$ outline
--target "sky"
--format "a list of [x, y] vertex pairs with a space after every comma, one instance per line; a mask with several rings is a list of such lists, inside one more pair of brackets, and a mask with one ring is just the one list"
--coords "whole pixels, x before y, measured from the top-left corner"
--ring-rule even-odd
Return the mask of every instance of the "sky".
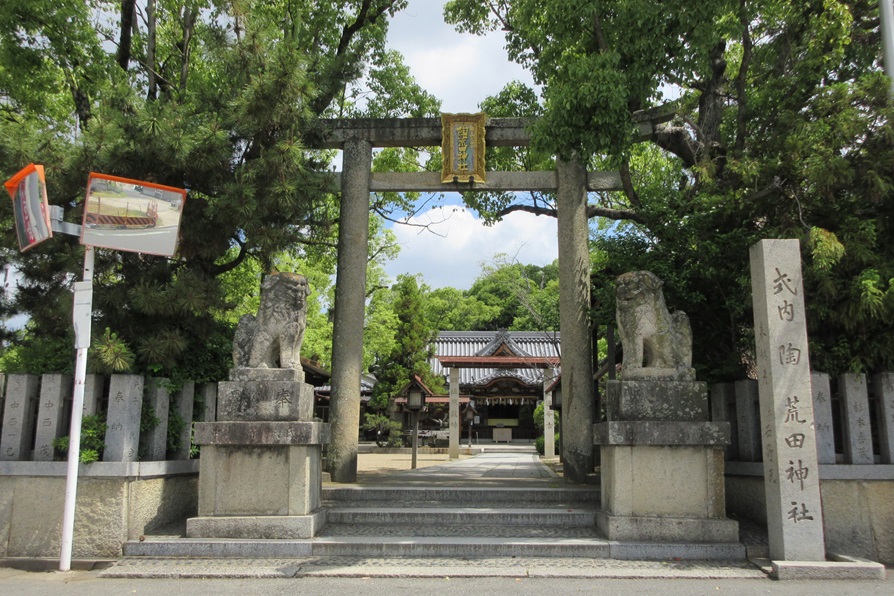
[[[419, 227], [397, 225], [392, 228], [401, 246], [399, 257], [385, 266], [386, 272], [393, 278], [402, 273], [422, 273], [426, 283], [433, 288], [450, 286], [460, 289], [468, 289], [480, 273], [481, 264], [491, 262], [495, 254], [502, 253], [525, 264], [547, 265], [558, 257], [556, 219], [525, 213], [510, 214], [500, 223], [487, 227], [468, 210], [463, 210], [457, 194], [451, 193], [443, 203], [433, 202], [411, 222], [431, 224], [428, 231], [420, 231]], [[487, 97], [496, 94], [509, 82], [517, 79], [534, 86], [529, 73], [506, 58], [503, 35], [499, 32], [483, 37], [459, 33], [443, 22], [441, 0], [410, 0], [408, 7], [394, 18], [389, 26], [389, 46], [403, 54], [405, 62], [419, 85], [442, 101], [442, 112], [479, 112], [479, 103]]]

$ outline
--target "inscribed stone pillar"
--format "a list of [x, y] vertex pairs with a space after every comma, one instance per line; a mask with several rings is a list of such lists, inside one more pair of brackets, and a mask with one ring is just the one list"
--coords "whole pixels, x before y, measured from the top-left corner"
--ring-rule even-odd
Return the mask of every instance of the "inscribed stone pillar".
[[84, 405], [82, 412], [84, 416], [95, 415], [99, 410], [99, 403], [103, 396], [104, 386], [104, 377], [97, 374], [87, 374], [85, 378]]
[[145, 451], [144, 460], [149, 461], [164, 461], [166, 457], [170, 400], [170, 393], [164, 385], [167, 379], [150, 378], [144, 393], [144, 400], [148, 409], [154, 416], [157, 421], [155, 426], [143, 432], [140, 437], [140, 443]]
[[760, 423], [758, 385], [754, 380], [747, 379], [735, 382], [734, 386], [736, 410], [738, 446], [739, 460], [753, 462], [761, 461], [761, 451], [762, 447]]
[[0, 461], [16, 461], [27, 460], [30, 456], [30, 450], [33, 430], [32, 421], [38, 396], [39, 384], [39, 376], [30, 374], [10, 374], [7, 379], [6, 394], [2, 431], [0, 438]]
[[335, 311], [333, 330], [331, 396], [330, 402], [331, 440], [328, 450], [328, 465], [332, 480], [336, 482], [356, 482], [360, 407], [360, 379], [362, 371], [363, 336], [366, 292], [366, 270], [368, 254], [369, 188], [372, 154], [371, 144], [366, 140], [354, 139], [344, 144], [341, 203], [340, 209]]
[[711, 419], [714, 422], [725, 422], [730, 423], [730, 443], [725, 449], [725, 461], [739, 461], [738, 448], [738, 430], [736, 422], [735, 409], [736, 404], [735, 399], [734, 383], [715, 383], [710, 389]]
[[795, 240], [764, 240], [751, 247], [750, 254], [762, 428], [770, 559], [783, 561], [825, 561], [825, 549], [814, 421], [799, 242]]
[[543, 400], [544, 422], [544, 458], [555, 458], [556, 454], [555, 437], [555, 419], [554, 412], [552, 408], [552, 394], [546, 390], [554, 383], [555, 376], [553, 370], [545, 370], [543, 382]]
[[64, 426], [64, 406], [66, 398], [72, 394], [72, 376], [60, 374], [42, 374], [35, 441], [34, 461], [52, 461], [54, 453], [53, 440], [60, 436], [68, 433]]
[[459, 415], [459, 369], [452, 366], [449, 370], [449, 435], [448, 454], [450, 459], [455, 459], [459, 457], [460, 424]]
[[836, 464], [833, 424], [829, 375], [825, 373], [811, 372], [811, 379], [817, 447], [818, 464]]
[[197, 389], [203, 406], [202, 417], [202, 421], [207, 422], [214, 422], [216, 419], [216, 414], [218, 394], [218, 385], [214, 383], [201, 384]]
[[882, 464], [894, 464], [894, 373], [881, 373], [872, 376], [872, 387], [878, 408], [878, 431], [881, 459]]
[[864, 374], [857, 374], [847, 373], [841, 375], [838, 380], [839, 396], [842, 401], [844, 434], [844, 452], [847, 463], [861, 465], [874, 463], [872, 439], [870, 431], [870, 423], [868, 397], [866, 378]]
[[593, 471], [593, 440], [592, 431], [594, 416], [591, 345], [589, 325], [590, 279], [587, 206], [586, 171], [578, 158], [573, 157], [571, 161], [557, 160], [558, 191], [557, 197], [560, 299], [560, 318], [562, 369], [563, 415], [562, 436], [565, 479], [573, 482], [584, 482], [587, 475]]
[[107, 418], [107, 428], [103, 461], [137, 461], [138, 457], [141, 412], [143, 400], [144, 378], [139, 375], [112, 375], [110, 383]]
[[190, 454], [193, 414], [193, 406], [195, 390], [195, 383], [192, 381], [187, 381], [179, 391], [174, 395], [175, 403], [175, 409], [182, 423], [180, 430], [179, 445], [171, 457], [176, 460], [182, 460], [189, 459]]

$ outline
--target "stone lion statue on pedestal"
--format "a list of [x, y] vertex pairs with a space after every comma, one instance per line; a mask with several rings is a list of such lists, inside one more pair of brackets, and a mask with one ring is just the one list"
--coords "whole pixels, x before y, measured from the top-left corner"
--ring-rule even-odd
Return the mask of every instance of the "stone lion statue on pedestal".
[[306, 277], [300, 274], [275, 272], [266, 276], [261, 285], [261, 298], [257, 316], [249, 314], [243, 316], [238, 323], [234, 339], [233, 356], [236, 368], [276, 368], [301, 369], [300, 352], [306, 327], [306, 301], [309, 291]]
[[694, 371], [691, 367], [692, 351], [692, 336], [689, 320], [685, 312], [668, 313], [662, 289], [663, 282], [653, 273], [646, 271], [624, 273], [617, 278], [616, 298], [617, 308], [617, 324], [623, 348], [622, 374], [625, 379], [646, 378], [687, 380], [694, 379]]

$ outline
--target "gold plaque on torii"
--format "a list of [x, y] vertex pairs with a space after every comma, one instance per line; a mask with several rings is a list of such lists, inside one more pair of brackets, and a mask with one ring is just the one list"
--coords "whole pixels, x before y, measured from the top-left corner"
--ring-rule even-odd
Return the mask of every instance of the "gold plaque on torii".
[[442, 121], [442, 152], [443, 158], [442, 183], [450, 183], [457, 182], [470, 183], [475, 182], [482, 183], [486, 182], [485, 165], [485, 129], [486, 113], [470, 114], [449, 114], [443, 113], [441, 117]]

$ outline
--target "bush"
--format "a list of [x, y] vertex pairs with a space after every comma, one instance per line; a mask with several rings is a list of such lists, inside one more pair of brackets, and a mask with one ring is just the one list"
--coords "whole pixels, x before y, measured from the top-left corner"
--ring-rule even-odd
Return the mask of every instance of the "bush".
[[[101, 459], [105, 446], [104, 440], [107, 427], [104, 416], [100, 415], [88, 415], [83, 417], [81, 427], [81, 438], [79, 456], [80, 463], [92, 463]], [[54, 439], [53, 446], [61, 460], [66, 460], [69, 446], [69, 436], [65, 436]]]

